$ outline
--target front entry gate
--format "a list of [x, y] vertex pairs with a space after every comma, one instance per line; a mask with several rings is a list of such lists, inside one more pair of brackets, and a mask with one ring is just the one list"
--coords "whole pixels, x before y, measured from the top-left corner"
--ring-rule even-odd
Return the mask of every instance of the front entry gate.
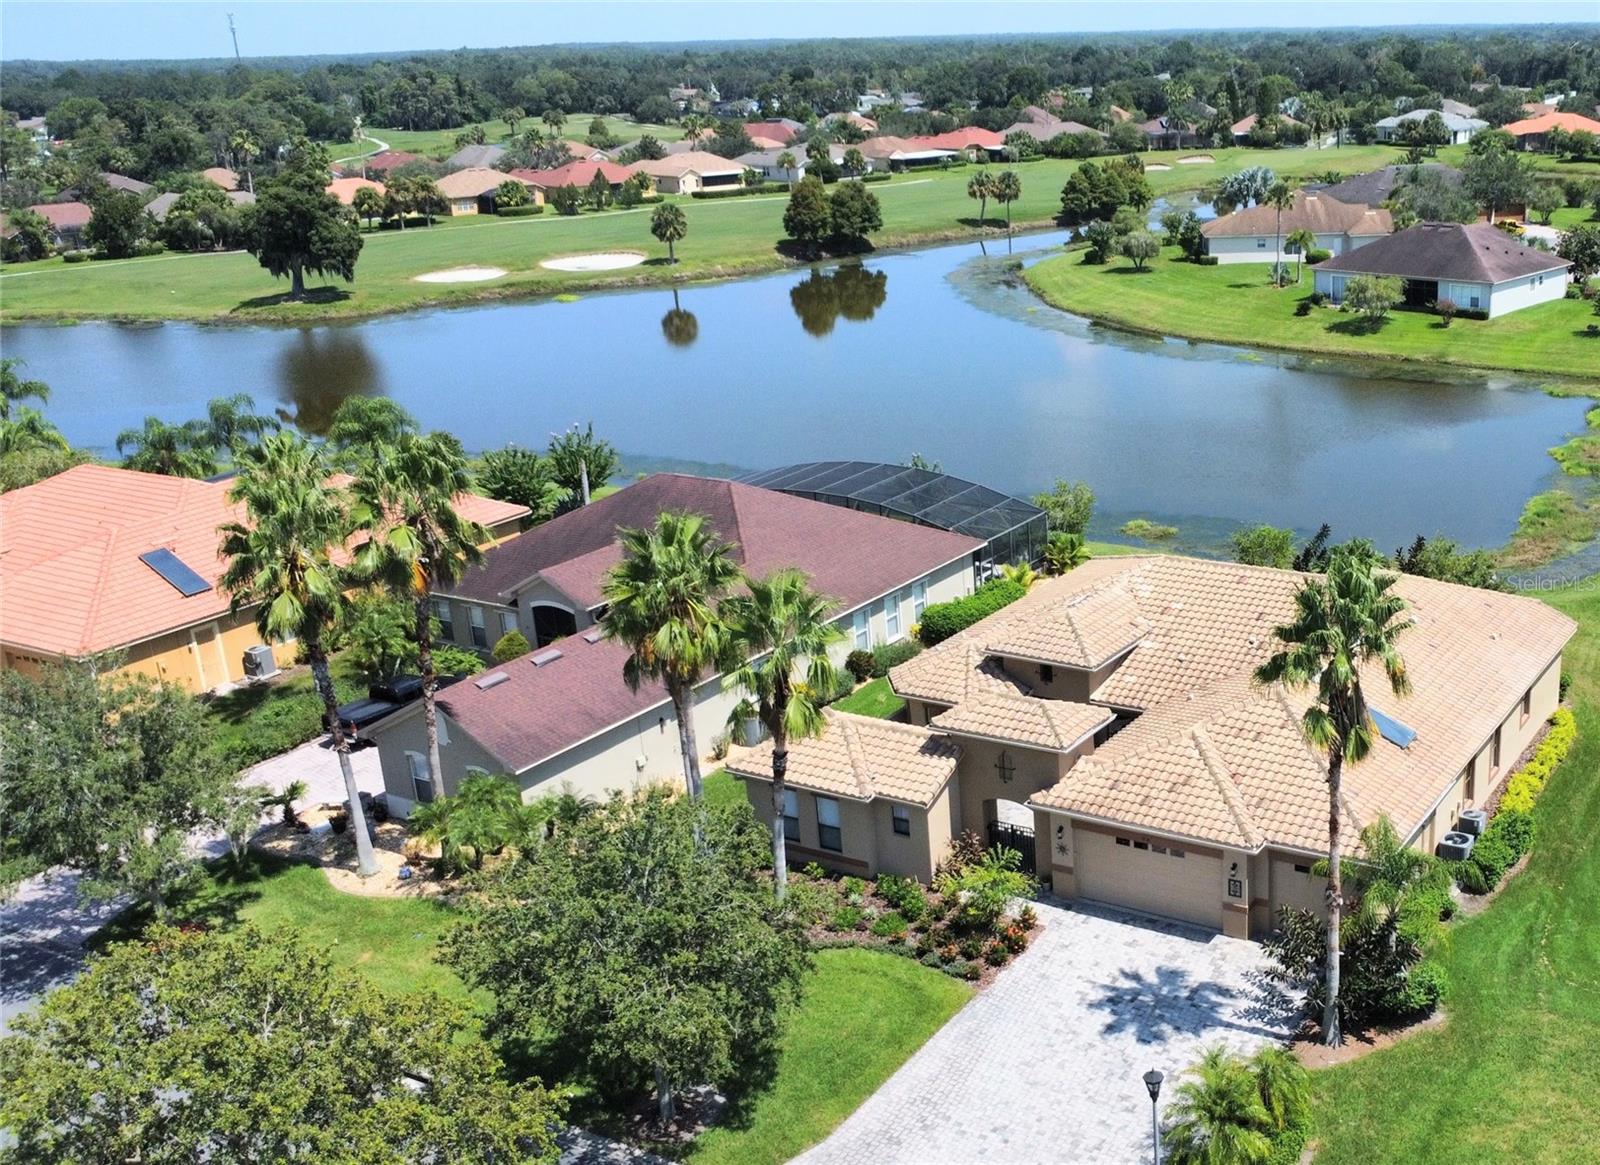
[[1021, 869], [1030, 874], [1037, 873], [1034, 829], [996, 821], [988, 823], [988, 840], [991, 847], [1000, 846], [1016, 851], [1021, 855]]

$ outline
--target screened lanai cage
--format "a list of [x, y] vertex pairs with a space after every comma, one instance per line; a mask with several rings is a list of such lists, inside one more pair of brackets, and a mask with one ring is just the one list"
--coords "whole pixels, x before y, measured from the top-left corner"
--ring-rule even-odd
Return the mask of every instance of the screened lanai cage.
[[897, 465], [856, 461], [829, 461], [796, 464], [745, 476], [744, 482], [785, 493], [982, 538], [987, 545], [975, 556], [975, 574], [980, 583], [993, 575], [1002, 564], [1025, 562], [1037, 566], [1041, 561], [1047, 534], [1045, 512], [1030, 503], [976, 483], [943, 473]]

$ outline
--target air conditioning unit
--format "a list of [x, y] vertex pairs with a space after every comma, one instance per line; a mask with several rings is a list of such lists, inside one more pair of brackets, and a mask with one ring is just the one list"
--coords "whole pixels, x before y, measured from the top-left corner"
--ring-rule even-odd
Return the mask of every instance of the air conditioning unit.
[[277, 674], [279, 670], [271, 648], [265, 645], [256, 645], [247, 649], [244, 655], [244, 670], [246, 677], [253, 679], [264, 679]]
[[1464, 809], [1460, 811], [1457, 832], [1479, 836], [1483, 834], [1488, 822], [1488, 812], [1481, 809]]
[[1468, 833], [1451, 831], [1446, 833], [1436, 846], [1436, 855], [1443, 860], [1452, 861], [1463, 861], [1469, 858], [1476, 840], [1475, 836]]

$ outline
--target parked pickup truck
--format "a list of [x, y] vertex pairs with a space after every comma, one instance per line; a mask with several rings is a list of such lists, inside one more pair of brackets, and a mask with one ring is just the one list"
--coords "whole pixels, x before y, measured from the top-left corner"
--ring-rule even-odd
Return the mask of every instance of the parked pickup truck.
[[[370, 687], [366, 697], [348, 702], [338, 707], [337, 716], [352, 747], [363, 747], [372, 743], [371, 739], [363, 735], [363, 729], [422, 697], [422, 682], [420, 677], [403, 676]], [[326, 715], [323, 722], [328, 723]]]

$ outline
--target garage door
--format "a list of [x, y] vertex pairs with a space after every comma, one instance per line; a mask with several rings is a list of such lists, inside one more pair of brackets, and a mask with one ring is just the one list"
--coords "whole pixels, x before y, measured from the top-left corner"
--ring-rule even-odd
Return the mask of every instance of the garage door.
[[1077, 855], [1075, 867], [1077, 890], [1082, 898], [1217, 929], [1221, 926], [1222, 857], [1192, 850], [1179, 845], [1134, 834], [1107, 834], [1076, 829]]

